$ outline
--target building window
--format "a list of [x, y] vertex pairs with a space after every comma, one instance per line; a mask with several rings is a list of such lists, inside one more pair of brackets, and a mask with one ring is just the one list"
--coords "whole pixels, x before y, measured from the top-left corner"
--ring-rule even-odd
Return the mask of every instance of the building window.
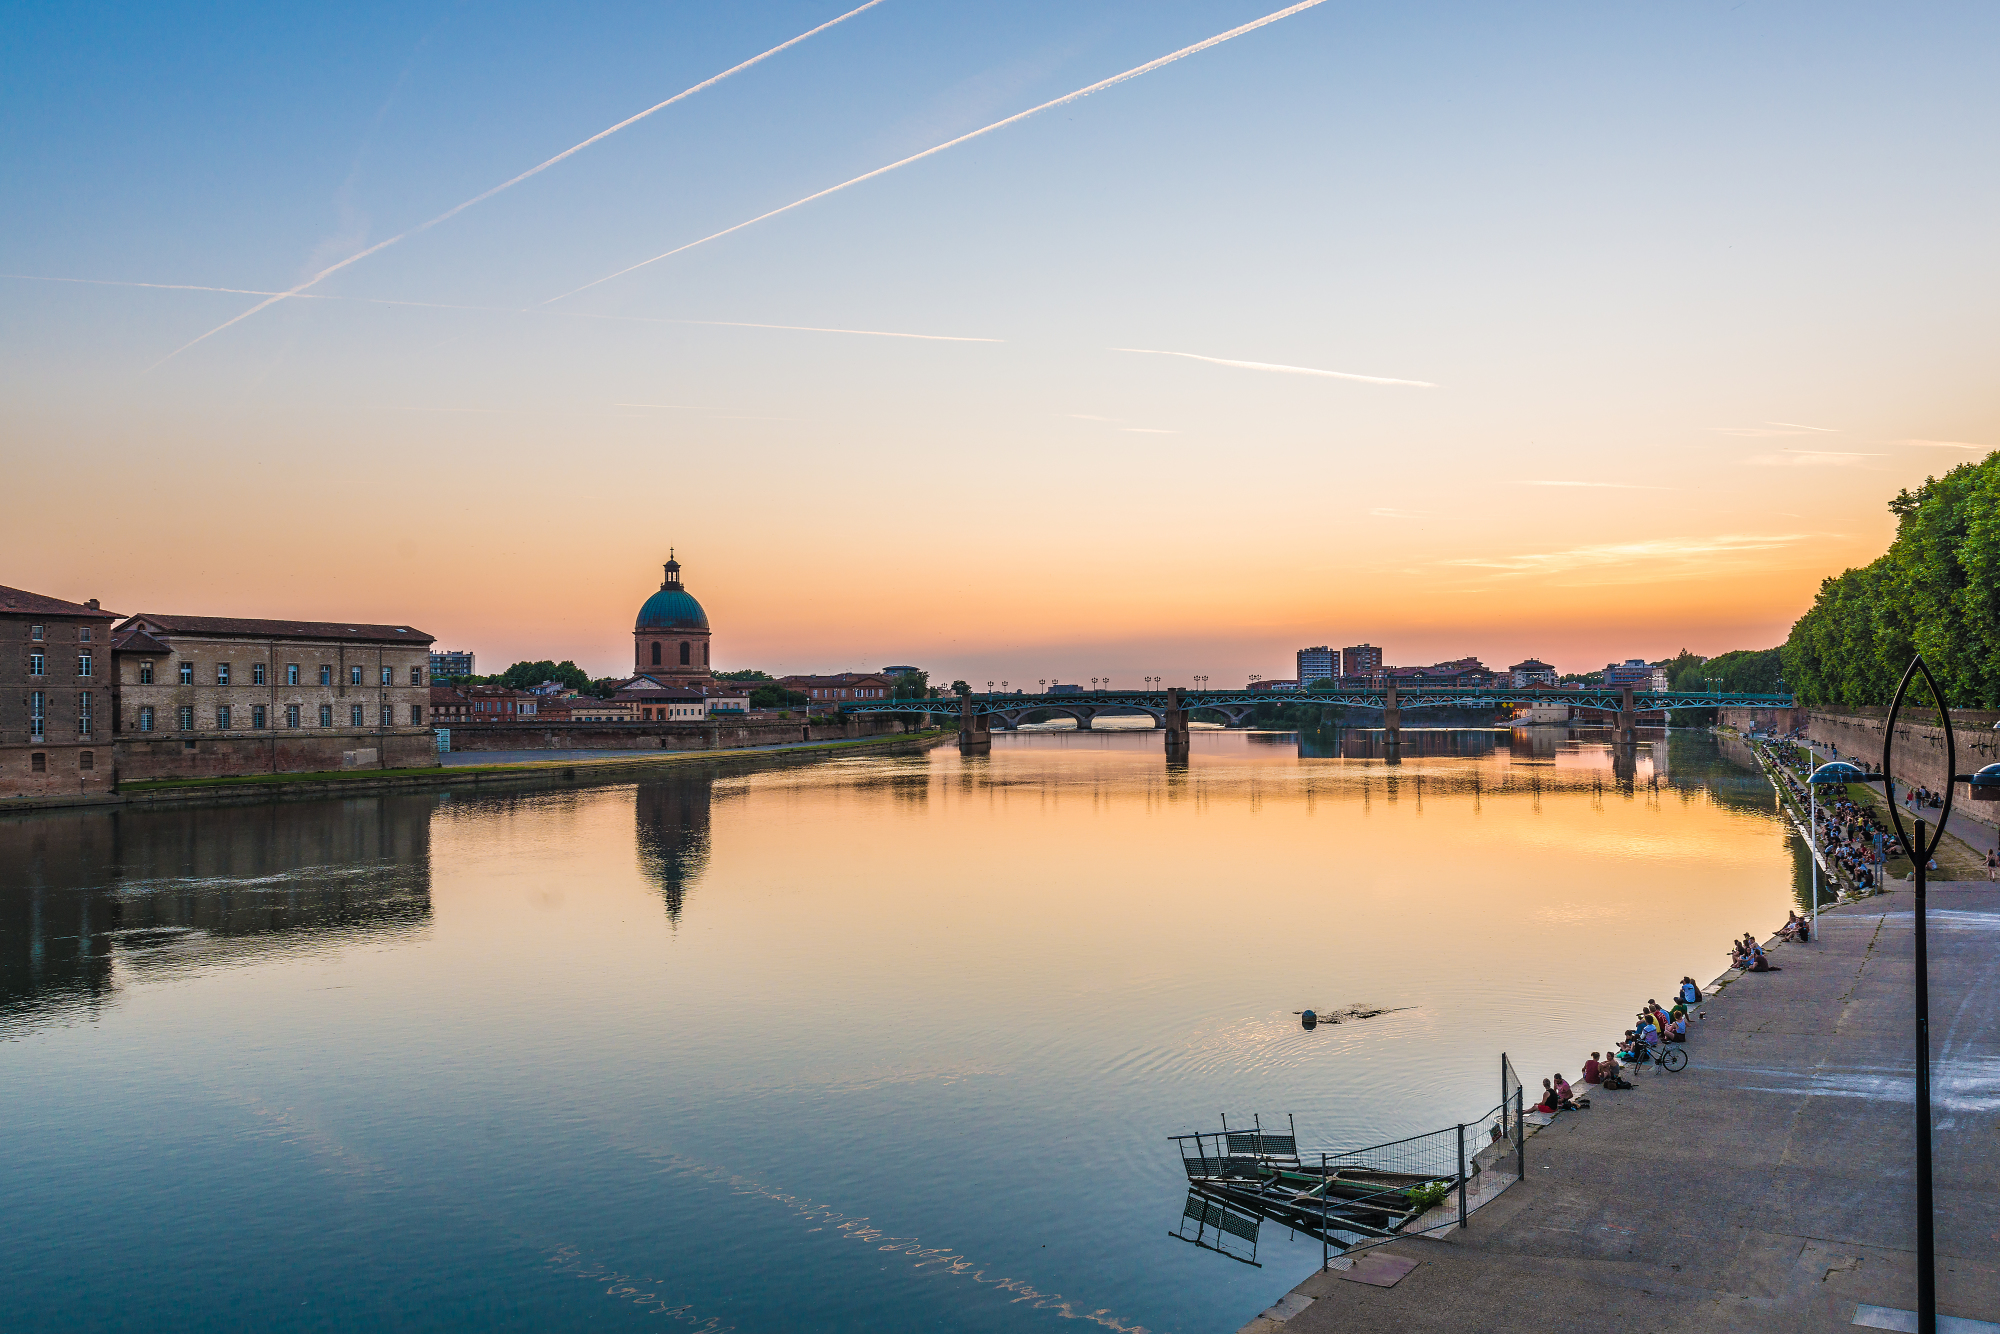
[[32, 641], [39, 642], [44, 640], [45, 636], [45, 627], [41, 625], [34, 625], [30, 627], [30, 637]]
[[91, 627], [80, 627], [79, 636], [79, 642], [88, 643], [92, 641], [92, 632]]
[[225, 686], [230, 685], [230, 663], [219, 663], [216, 667], [216, 685]]
[[385, 704], [380, 707], [380, 727], [387, 728], [393, 726], [393, 706]]
[[286, 728], [297, 729], [300, 725], [300, 706], [295, 704], [286, 706]]
[[410, 721], [411, 725], [420, 725], [422, 721], [423, 706], [419, 705], [411, 705], [409, 710], [410, 714]]
[[193, 685], [193, 667], [191, 663], [180, 663], [178, 673], [179, 683], [185, 685]]
[[661, 644], [655, 641], [651, 647], [651, 661], [652, 665], [661, 665], [662, 661]]
[[150, 661], [140, 662], [138, 673], [138, 683], [149, 685], [153, 683], [153, 665]]
[[45, 694], [39, 690], [30, 693], [29, 702], [32, 740], [43, 740], [45, 728]]
[[152, 706], [142, 706], [138, 711], [138, 731], [147, 732], [154, 730], [155, 712]]
[[266, 685], [266, 665], [262, 663], [255, 663], [252, 667], [252, 684], [259, 686]]
[[332, 683], [332, 665], [322, 664], [319, 668], [319, 685], [329, 687]]
[[78, 693], [77, 731], [81, 735], [89, 735], [92, 730], [91, 706], [92, 702], [92, 692], [84, 691]]
[[216, 709], [216, 723], [218, 730], [230, 730], [232, 725], [231, 720], [231, 707], [227, 705], [219, 705]]
[[79, 753], [79, 769], [87, 771], [94, 770], [94, 751], [85, 749]]
[[703, 650], [703, 666], [709, 665], [710, 659], [710, 645], [704, 641]]
[[194, 727], [194, 710], [192, 706], [184, 705], [178, 708], [178, 730], [185, 731], [191, 731]]
[[77, 676], [81, 678], [87, 678], [93, 676], [93, 668], [92, 655], [88, 652], [83, 652], [78, 655]]
[[690, 665], [690, 643], [686, 641], [681, 641], [679, 648], [679, 660], [681, 665]]
[[319, 726], [331, 728], [333, 725], [333, 706], [322, 704], [319, 710]]
[[362, 705], [356, 704], [351, 707], [351, 725], [355, 727], [365, 726], [364, 715], [364, 709]]
[[363, 668], [357, 665], [350, 668], [350, 684], [356, 686], [361, 685], [363, 680], [362, 675]]
[[252, 707], [252, 729], [265, 729], [267, 722], [266, 706], [258, 705]]
[[286, 665], [286, 685], [297, 686], [300, 682], [300, 669], [298, 664], [294, 663]]
[[413, 666], [409, 669], [410, 679], [411, 686], [421, 686], [423, 683], [423, 668], [419, 666]]
[[[47, 758], [45, 752], [32, 752], [31, 757], [31, 772], [38, 773], [44, 773], [47, 769]], [[38, 632], [40, 627], [35, 627]]]
[[39, 677], [45, 675], [45, 654], [41, 652], [32, 652], [30, 656], [30, 669], [28, 673], [32, 676]]

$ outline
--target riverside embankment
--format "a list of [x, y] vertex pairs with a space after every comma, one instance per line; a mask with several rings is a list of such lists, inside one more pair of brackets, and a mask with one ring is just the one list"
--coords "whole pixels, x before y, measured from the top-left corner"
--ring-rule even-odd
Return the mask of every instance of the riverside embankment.
[[878, 753], [932, 746], [952, 734], [937, 731], [720, 749], [626, 753], [604, 758], [558, 758], [397, 770], [361, 770], [311, 774], [276, 774], [165, 780], [122, 785], [115, 795], [45, 799], [12, 799], [0, 805], [0, 816], [78, 806], [143, 807], [244, 804], [442, 790], [488, 790], [579, 786], [628, 781], [696, 768], [732, 768], [811, 760], [847, 753]]
[[[1916, 1305], [1911, 890], [1897, 884], [1888, 893], [1824, 911], [1817, 940], [1770, 950], [1783, 971], [1734, 978], [1701, 1006], [1684, 1073], [1644, 1072], [1630, 1092], [1593, 1091], [1591, 1109], [1562, 1113], [1528, 1143], [1526, 1179], [1474, 1214], [1466, 1229], [1393, 1243], [1380, 1251], [1418, 1262], [1394, 1287], [1380, 1289], [1327, 1270], [1299, 1284], [1289, 1320], [1251, 1323], [1296, 1334], [1388, 1327], [1404, 1331], [1532, 1330], [1563, 1323], [1657, 1331], [1849, 1329], [1866, 1306], [1906, 1312]], [[2000, 1150], [1992, 1134], [2000, 1074], [2000, 889], [1980, 882], [1932, 885], [1929, 919], [1935, 1118], [1937, 1288], [1940, 1313], [1981, 1320], [2000, 1319], [2000, 1273], [1991, 1244], [2000, 1231]], [[1636, 1001], [1672, 989], [1665, 977], [1635, 987]]]

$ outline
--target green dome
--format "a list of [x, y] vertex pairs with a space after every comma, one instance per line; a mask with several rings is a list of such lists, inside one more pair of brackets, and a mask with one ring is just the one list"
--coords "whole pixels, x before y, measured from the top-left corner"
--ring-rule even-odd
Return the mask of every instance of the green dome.
[[693, 596], [677, 585], [660, 588], [645, 602], [637, 616], [635, 631], [709, 629], [709, 623], [703, 607]]

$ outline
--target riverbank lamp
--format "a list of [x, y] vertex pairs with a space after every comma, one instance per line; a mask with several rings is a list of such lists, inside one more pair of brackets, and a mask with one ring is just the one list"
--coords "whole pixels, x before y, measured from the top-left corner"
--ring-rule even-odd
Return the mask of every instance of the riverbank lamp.
[[1960, 780], [1967, 783], [1970, 799], [1976, 801], [2000, 801], [2000, 762], [1982, 768], [1970, 775], [1960, 776]]

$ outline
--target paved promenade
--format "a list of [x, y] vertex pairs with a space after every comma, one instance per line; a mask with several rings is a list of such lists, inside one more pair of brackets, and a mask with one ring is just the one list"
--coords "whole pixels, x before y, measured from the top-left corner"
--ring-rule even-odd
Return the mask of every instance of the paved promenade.
[[[1527, 1179], [1472, 1215], [1470, 1228], [1382, 1248], [1420, 1263], [1394, 1287], [1373, 1287], [1328, 1273], [1312, 1275], [1295, 1294], [1315, 1299], [1284, 1322], [1252, 1322], [1288, 1334], [1340, 1331], [1536, 1331], [1563, 1326], [1643, 1331], [1851, 1330], [1858, 1306], [1914, 1309], [1912, 894], [1904, 889], [1824, 912], [1815, 944], [1772, 949], [1782, 973], [1741, 976], [1703, 1005], [1682, 1074], [1644, 1073], [1633, 1091], [1594, 1093], [1592, 1110], [1564, 1113], [1527, 1143]], [[1933, 887], [1930, 920], [1939, 1311], [1945, 1315], [2000, 1321], [2000, 886], [1970, 884]], [[1667, 991], [1673, 979], [1634, 979], [1634, 1003]]]

